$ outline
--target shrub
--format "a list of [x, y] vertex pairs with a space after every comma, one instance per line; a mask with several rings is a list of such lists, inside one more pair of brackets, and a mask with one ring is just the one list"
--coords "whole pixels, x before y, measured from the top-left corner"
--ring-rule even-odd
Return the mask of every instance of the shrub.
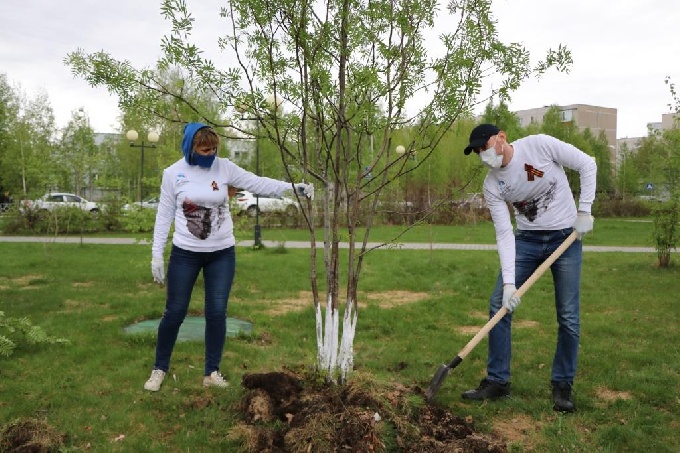
[[18, 318], [6, 317], [3, 311], [0, 311], [0, 356], [9, 357], [20, 343], [33, 344], [39, 344], [44, 343], [49, 344], [68, 343], [68, 340], [52, 337], [46, 334], [41, 327], [33, 325], [28, 318]]
[[635, 198], [628, 198], [606, 197], [598, 196], [593, 206], [593, 215], [596, 217], [645, 217], [650, 215], [652, 206], [649, 202], [645, 202]]
[[659, 267], [666, 268], [670, 267], [671, 257], [671, 249], [675, 249], [678, 238], [678, 234], [677, 229], [679, 217], [678, 211], [679, 205], [678, 201], [662, 202], [654, 208], [652, 212], [654, 223], [654, 239], [658, 256]]
[[124, 214], [118, 218], [123, 231], [133, 233], [140, 233], [153, 231], [157, 211], [153, 209], [142, 208], [136, 207], [124, 212]]
[[101, 206], [101, 210], [97, 218], [98, 227], [106, 231], [122, 231], [121, 219], [122, 205], [120, 200], [115, 197], [108, 197]]

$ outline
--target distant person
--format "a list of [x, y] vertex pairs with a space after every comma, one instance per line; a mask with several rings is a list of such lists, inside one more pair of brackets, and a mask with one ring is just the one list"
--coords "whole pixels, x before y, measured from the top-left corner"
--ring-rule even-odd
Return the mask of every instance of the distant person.
[[[575, 147], [548, 135], [533, 135], [508, 143], [506, 133], [492, 124], [480, 124], [472, 130], [465, 154], [475, 153], [489, 170], [483, 185], [484, 195], [493, 220], [501, 268], [490, 302], [490, 318], [503, 306], [509, 311], [489, 333], [487, 375], [477, 388], [463, 393], [462, 398], [476, 400], [491, 400], [510, 395], [511, 326], [512, 314], [521, 301], [513, 294], [575, 229], [579, 238], [550, 266], [553, 277], [558, 327], [556, 348], [551, 375], [553, 410], [572, 413], [575, 409], [572, 394], [572, 389], [577, 368], [580, 328], [580, 285], [582, 258], [582, 236], [593, 229], [591, 207], [595, 197], [597, 167], [594, 159]], [[577, 208], [563, 167], [577, 171], [580, 177], [580, 194]], [[514, 233], [507, 202], [513, 205], [517, 229]]]
[[5, 211], [9, 209], [11, 204], [13, 203], [13, 200], [11, 196], [9, 191], [3, 191], [1, 187], [0, 190], [0, 211]]
[[294, 190], [313, 199], [314, 189], [312, 184], [295, 184], [255, 175], [241, 168], [226, 158], [217, 157], [219, 138], [213, 129], [202, 123], [190, 123], [185, 126], [182, 147], [183, 157], [163, 171], [159, 204], [155, 222], [151, 266], [154, 281], [162, 284], [165, 280], [164, 267], [164, 250], [173, 220], [175, 226], [167, 272], [167, 294], [165, 310], [159, 325], [154, 367], [144, 386], [145, 390], [158, 391], [169, 368], [170, 360], [180, 327], [186, 316], [195, 282], [202, 270], [205, 286], [205, 359], [203, 385], [221, 387], [228, 385], [219, 370], [225, 342], [227, 307], [235, 270], [235, 240], [228, 200], [229, 185], [265, 195], [282, 195], [286, 190]]

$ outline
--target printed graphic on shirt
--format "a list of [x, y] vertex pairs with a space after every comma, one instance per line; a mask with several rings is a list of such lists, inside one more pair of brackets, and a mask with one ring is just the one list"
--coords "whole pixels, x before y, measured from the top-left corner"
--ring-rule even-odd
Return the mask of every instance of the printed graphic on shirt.
[[542, 178], [544, 174], [544, 172], [534, 168], [532, 165], [528, 164], [525, 163], [524, 168], [527, 173], [527, 181], [534, 181], [536, 176], [537, 177]]
[[205, 239], [210, 236], [212, 223], [211, 221], [212, 209], [207, 208], [196, 204], [187, 198], [183, 202], [182, 206], [185, 218], [186, 218], [188, 231], [197, 238], [201, 239]]
[[549, 188], [542, 195], [535, 199], [513, 202], [512, 204], [518, 213], [524, 216], [528, 221], [532, 222], [536, 220], [540, 213], [546, 211], [555, 198], [557, 186], [556, 182], [549, 182]]
[[213, 180], [211, 186], [213, 191], [219, 191], [219, 189], [218, 184], [214, 181]]
[[226, 206], [220, 206], [213, 208], [204, 207], [199, 205], [187, 198], [182, 203], [183, 212], [186, 219], [187, 228], [190, 233], [197, 238], [203, 240], [208, 238], [214, 232], [218, 232], [226, 220], [228, 212]]

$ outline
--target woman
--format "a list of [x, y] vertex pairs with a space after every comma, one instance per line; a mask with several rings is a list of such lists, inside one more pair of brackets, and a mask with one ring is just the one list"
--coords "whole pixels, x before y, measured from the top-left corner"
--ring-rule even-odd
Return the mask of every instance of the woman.
[[202, 123], [190, 123], [185, 126], [182, 147], [184, 157], [163, 171], [160, 199], [155, 222], [151, 266], [154, 281], [162, 284], [164, 280], [164, 251], [172, 221], [175, 225], [167, 273], [167, 296], [165, 310], [159, 326], [154, 369], [143, 387], [150, 391], [158, 391], [169, 368], [170, 359], [180, 327], [187, 313], [193, 288], [199, 273], [202, 269], [205, 285], [205, 363], [203, 386], [224, 387], [228, 385], [219, 371], [226, 335], [227, 304], [235, 272], [235, 240], [228, 200], [228, 186], [236, 187], [264, 195], [281, 195], [287, 190], [295, 190], [313, 199], [313, 184], [295, 184], [255, 175], [241, 168], [226, 158], [217, 157], [219, 138], [214, 130]]

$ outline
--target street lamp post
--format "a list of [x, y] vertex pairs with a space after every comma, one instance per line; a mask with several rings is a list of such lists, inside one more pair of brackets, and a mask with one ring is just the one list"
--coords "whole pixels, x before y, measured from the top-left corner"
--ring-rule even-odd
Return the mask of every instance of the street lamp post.
[[[246, 113], [247, 112], [246, 107], [242, 105], [238, 105], [236, 108], [241, 115], [241, 119], [245, 121], [254, 121], [256, 124], [256, 130], [254, 139], [255, 147], [255, 174], [259, 176], [260, 172], [260, 167], [259, 156], [260, 152], [259, 143], [260, 124], [258, 116], [247, 116]], [[261, 227], [259, 221], [259, 194], [255, 193], [256, 206], [255, 213], [254, 242], [254, 248], [260, 248], [261, 244]]]
[[144, 152], [145, 148], [154, 148], [156, 147], [155, 143], [157, 143], [159, 139], [159, 135], [155, 132], [149, 132], [147, 136], [148, 144], [143, 141], [138, 145], [134, 143], [138, 138], [139, 134], [136, 130], [130, 130], [126, 133], [126, 137], [130, 142], [130, 147], [137, 147], [141, 148], [140, 163], [140, 175], [139, 196], [140, 206], [143, 200], [143, 179], [144, 157]]
[[[261, 118], [258, 116], [246, 116], [247, 108], [245, 105], [241, 104], [236, 106], [237, 111], [241, 114], [241, 119], [247, 121], [255, 121], [256, 125], [255, 132], [255, 174], [260, 177], [260, 143], [259, 139], [260, 133], [260, 126]], [[254, 232], [254, 248], [260, 248], [262, 244], [261, 239], [261, 228], [259, 220], [259, 194], [255, 193], [256, 205], [255, 223]], [[278, 97], [268, 96], [266, 100], [268, 107], [275, 112], [280, 111], [280, 101]]]
[[[258, 248], [261, 246], [261, 227], [259, 221], [259, 194], [255, 194], [256, 202], [256, 222], [254, 230], [254, 246]], [[260, 177], [260, 145], [259, 140], [260, 126], [258, 120], [256, 128], [255, 147], [256, 167], [255, 174]]]

